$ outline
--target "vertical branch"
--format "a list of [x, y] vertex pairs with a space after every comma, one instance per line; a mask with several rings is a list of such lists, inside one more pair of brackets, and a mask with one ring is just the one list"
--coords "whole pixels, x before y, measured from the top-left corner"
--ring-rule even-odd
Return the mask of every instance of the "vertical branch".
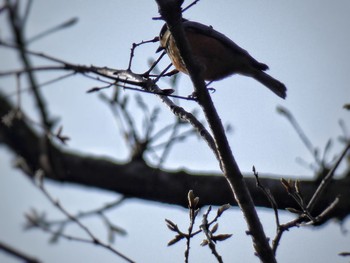
[[212, 239], [212, 233], [213, 232], [209, 231], [208, 225], [209, 227], [208, 216], [211, 210], [211, 206], [210, 205], [206, 213], [205, 212], [202, 219], [202, 223], [200, 227], [206, 237], [206, 241], [205, 244], [207, 243], [212, 253], [215, 257], [219, 263], [223, 263], [222, 257], [219, 254], [216, 249], [216, 246], [213, 240]]
[[207, 89], [201, 73], [200, 67], [195, 63], [182, 27], [181, 20], [181, 7], [179, 1], [168, 1], [156, 0], [158, 4], [160, 13], [166, 22], [188, 71], [192, 81], [196, 93], [198, 97], [198, 102], [204, 113], [214, 138], [215, 144], [218, 151], [220, 165], [225, 177], [227, 180], [236, 200], [244, 215], [249, 229], [248, 233], [252, 236], [254, 247], [258, 255], [263, 262], [277, 262], [269, 244], [258, 216], [248, 189], [245, 183], [241, 172], [234, 158], [227, 139], [224, 128], [212, 101]]
[[[41, 119], [41, 121], [46, 129], [50, 131], [51, 123], [48, 117], [46, 108], [44, 100], [38, 88], [38, 85], [35, 77], [32, 71], [28, 70], [33, 67], [26, 51], [26, 43], [23, 30], [24, 25], [22, 20], [20, 17], [18, 9], [20, 9], [16, 5], [17, 2], [13, 3], [9, 0], [6, 0], [6, 3], [9, 16], [9, 23], [15, 37], [15, 41], [18, 48], [19, 54], [24, 67], [34, 96], [39, 112]], [[26, 18], [28, 15], [27, 10], [25, 16]]]

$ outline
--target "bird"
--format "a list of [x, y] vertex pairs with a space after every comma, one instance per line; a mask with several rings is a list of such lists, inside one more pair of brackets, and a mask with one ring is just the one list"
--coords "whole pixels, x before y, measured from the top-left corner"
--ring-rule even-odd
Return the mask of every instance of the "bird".
[[[195, 60], [199, 63], [202, 68], [203, 79], [211, 82], [221, 80], [234, 74], [238, 74], [254, 78], [268, 88], [278, 96], [285, 99], [287, 90], [285, 85], [265, 72], [269, 67], [265, 64], [257, 61], [249, 53], [223, 34], [213, 29], [213, 26], [207, 26], [198, 22], [182, 19], [182, 25]], [[160, 32], [159, 37], [160, 45], [157, 51], [165, 50], [175, 68], [179, 71], [188, 74], [188, 72], [172, 35], [166, 24], [164, 24]]]

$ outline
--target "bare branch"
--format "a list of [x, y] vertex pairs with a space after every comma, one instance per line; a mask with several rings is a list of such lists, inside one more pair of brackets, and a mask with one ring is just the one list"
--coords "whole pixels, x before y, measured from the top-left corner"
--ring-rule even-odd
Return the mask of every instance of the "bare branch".
[[185, 238], [186, 240], [185, 261], [186, 263], [189, 262], [189, 255], [191, 238], [200, 233], [203, 232], [206, 238], [202, 241], [201, 246], [209, 245], [212, 252], [219, 262], [223, 262], [221, 257], [216, 250], [214, 243], [218, 241], [223, 241], [227, 239], [233, 235], [229, 234], [224, 234], [214, 235], [218, 228], [218, 222], [210, 229], [211, 225], [216, 222], [221, 215], [228, 209], [230, 208], [230, 205], [226, 204], [220, 207], [217, 211], [215, 218], [209, 222], [208, 217], [211, 211], [211, 207], [210, 205], [206, 212], [203, 216], [202, 223], [197, 231], [193, 231], [195, 220], [199, 212], [198, 203], [199, 205], [199, 197], [194, 195], [193, 191], [191, 189], [188, 193], [187, 197], [189, 213], [190, 222], [189, 227], [187, 233], [182, 232], [175, 223], [168, 219], [165, 220], [168, 228], [177, 234], [172, 240], [168, 242], [168, 246], [172, 245]]
[[280, 106], [277, 108], [277, 112], [284, 116], [288, 120], [295, 130], [299, 136], [301, 140], [312, 155], [317, 163], [320, 164], [321, 162], [319, 158], [318, 153], [314, 146], [313, 146], [311, 142], [302, 129], [294, 117], [289, 110], [284, 107]]
[[218, 262], [222, 263], [223, 262], [222, 258], [218, 253], [216, 249], [215, 243], [213, 241], [212, 236], [212, 232], [209, 230], [208, 225], [208, 216], [211, 210], [211, 206], [210, 205], [206, 213], [204, 213], [201, 226], [200, 227], [204, 233], [206, 237], [206, 242], [202, 243], [203, 244], [207, 244], [209, 247], [213, 255], [214, 255]]
[[[75, 223], [88, 235], [90, 239], [76, 238], [62, 234], [59, 234], [68, 239], [73, 239], [77, 241], [87, 242], [93, 244], [98, 245], [112, 252], [120, 257], [126, 261], [131, 263], [135, 262], [129, 258], [109, 245], [99, 240], [89, 229], [89, 228], [84, 225], [78, 218], [72, 215], [63, 207], [59, 201], [54, 199], [44, 186], [43, 179], [43, 171], [37, 171], [36, 173], [36, 177], [41, 177], [39, 178], [39, 182], [37, 185], [38, 187], [49, 201], [62, 213], [70, 220]], [[51, 231], [48, 227], [46, 231], [51, 232]]]
[[73, 26], [78, 22], [78, 18], [76, 17], [74, 17], [70, 19], [66, 21], [65, 21], [60, 24], [46, 30], [32, 37], [27, 40], [27, 45], [28, 45], [38, 40], [47, 36], [60, 30], [65, 29], [69, 27]]
[[[221, 174], [213, 173], [207, 174], [189, 173], [182, 170], [173, 172], [156, 169], [144, 163], [135, 162], [121, 163], [116, 160], [96, 157], [77, 153], [67, 149], [63, 150], [54, 146], [54, 157], [64, 164], [64, 168], [57, 171], [56, 177], [48, 175], [44, 178], [63, 183], [72, 183], [119, 193], [138, 198], [188, 207], [185, 197], [189, 189], [193, 189], [201, 199], [201, 205], [221, 205], [225, 203], [236, 205], [225, 179]], [[40, 145], [40, 138], [34, 131], [31, 124], [24, 119], [14, 118], [10, 127], [0, 121], [0, 142], [8, 147], [15, 155], [20, 156], [25, 160], [31, 170], [35, 171], [41, 168], [40, 159], [42, 152]], [[340, 178], [332, 180], [326, 191], [315, 205], [313, 210], [314, 214], [320, 214], [339, 195], [341, 196], [339, 203], [333, 211], [324, 219], [336, 218], [342, 221], [350, 212], [350, 207], [347, 200], [350, 200], [350, 178], [349, 171], [345, 170]], [[279, 209], [284, 209], [289, 207], [298, 208], [295, 203], [281, 185], [280, 181], [275, 175], [267, 174], [260, 174], [259, 181], [270, 189], [272, 195], [278, 197], [276, 201]], [[256, 205], [271, 208], [271, 204], [257, 186], [255, 178], [250, 178], [249, 174], [245, 174], [245, 181]], [[301, 180], [300, 187], [306, 200], [310, 200], [312, 196], [318, 187], [314, 180]], [[15, 109], [0, 93], [0, 119], [2, 119]], [[211, 194], [213, 189], [220, 189], [215, 195]], [[31, 173], [24, 172], [30, 177]], [[99, 171], [98, 175], [93, 171]], [[141, 183], [135, 185], [136, 181]], [[133, 185], [131, 190], [129, 185]]]
[[[11, 27], [18, 49], [24, 68], [27, 69], [32, 68], [32, 65], [27, 55], [26, 48], [27, 43], [24, 37], [23, 30], [23, 24], [21, 23], [22, 19], [19, 14], [17, 6], [10, 1], [6, 0], [7, 9], [9, 13], [9, 18]], [[50, 130], [52, 125], [51, 120], [49, 119], [45, 103], [43, 98], [38, 88], [36, 79], [33, 74], [28, 73], [27, 75], [33, 92], [34, 96], [41, 118], [41, 120], [46, 130]]]
[[[156, 37], [150, 40], [142, 41], [139, 43], [133, 43], [131, 49], [129, 61], [129, 64], [127, 70], [131, 70], [132, 62], [132, 61], [134, 57], [134, 53], [136, 48], [142, 45], [149, 43], [154, 43], [158, 41], [158, 37]], [[152, 69], [152, 66], [151, 69], [150, 68], [149, 73]], [[155, 63], [154, 67], [156, 65]]]
[[189, 47], [181, 22], [181, 1], [169, 1], [155, 0], [158, 4], [161, 16], [165, 20], [172, 35], [194, 86], [194, 90], [198, 100], [199, 105], [201, 106], [209, 126], [214, 138], [215, 146], [217, 150], [217, 155], [221, 169], [234, 195], [236, 201], [240, 207], [244, 215], [257, 253], [262, 261], [271, 262], [277, 262], [271, 248], [268, 243], [267, 239], [262, 226], [255, 209], [252, 199], [243, 179], [243, 177], [235, 160], [227, 140], [224, 128], [211, 99], [202, 76], [200, 67], [195, 61]]
[[339, 165], [346, 155], [347, 152], [350, 148], [350, 143], [348, 143], [336, 162], [326, 177], [324, 177], [316, 191], [309, 202], [307, 206], [307, 209], [311, 211], [323, 192], [329, 184], [334, 176], [335, 172]]
[[184, 8], [183, 7], [182, 13], [183, 13], [194, 6], [196, 4], [201, 0], [194, 0], [193, 2]]
[[9, 246], [10, 245], [5, 244], [1, 242], [0, 243], [0, 250], [2, 250], [11, 255], [27, 263], [39, 263], [42, 262], [20, 251], [19, 250]]
[[272, 208], [273, 208], [275, 216], [276, 223], [277, 229], [280, 225], [278, 210], [278, 207], [275, 199], [269, 190], [264, 187], [261, 183], [259, 177], [259, 175], [254, 166], [253, 167], [253, 173], [256, 179], [257, 186], [262, 190], [265, 196], [266, 196], [270, 203]]

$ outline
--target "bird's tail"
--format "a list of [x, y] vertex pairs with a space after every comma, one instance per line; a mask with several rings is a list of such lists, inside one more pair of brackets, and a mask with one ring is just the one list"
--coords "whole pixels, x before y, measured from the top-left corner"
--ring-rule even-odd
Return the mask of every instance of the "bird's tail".
[[266, 73], [262, 71], [258, 71], [253, 77], [258, 81], [264, 85], [268, 88], [278, 96], [284, 99], [286, 98], [286, 90], [287, 90], [284, 84], [272, 77]]

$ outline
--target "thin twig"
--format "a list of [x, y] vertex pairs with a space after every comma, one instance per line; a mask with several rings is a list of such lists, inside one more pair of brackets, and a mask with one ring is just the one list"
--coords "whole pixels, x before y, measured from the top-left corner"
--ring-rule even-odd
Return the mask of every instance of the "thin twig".
[[272, 249], [275, 255], [276, 255], [277, 249], [279, 245], [281, 238], [284, 232], [289, 230], [290, 228], [294, 227], [298, 227], [300, 222], [300, 218], [298, 218], [285, 224], [279, 225], [276, 235], [272, 242]]
[[[62, 237], [64, 237], [68, 239], [73, 240], [89, 243], [101, 246], [112, 252], [122, 258], [128, 262], [133, 263], [134, 261], [129, 258], [109, 245], [102, 242], [91, 232], [89, 228], [82, 224], [80, 220], [72, 215], [61, 205], [59, 201], [54, 199], [44, 186], [43, 179], [43, 175], [39, 175], [43, 172], [38, 170], [37, 175], [39, 181], [38, 186], [39, 188], [49, 201], [61, 212], [70, 220], [74, 222], [88, 235], [90, 239], [79, 238], [75, 237], [69, 236], [62, 234]], [[51, 229], [47, 229], [47, 231], [51, 232], [52, 230]]]
[[302, 211], [297, 211], [300, 215], [305, 216], [311, 221], [314, 223], [316, 222], [315, 218], [312, 216], [310, 211], [307, 207], [304, 199], [300, 190], [299, 183], [297, 179], [296, 181], [288, 180], [288, 181], [283, 178], [282, 177], [281, 182], [282, 184], [286, 190], [288, 194], [289, 195], [293, 198], [298, 205], [301, 210]]
[[150, 73], [157, 65], [166, 53], [167, 52], [162, 52], [158, 58], [158, 59], [153, 62], [151, 66], [146, 72], [142, 74], [144, 77], [148, 77]]
[[284, 107], [280, 106], [277, 108], [277, 112], [283, 115], [290, 123], [293, 127], [294, 129], [297, 133], [301, 140], [314, 158], [317, 164], [321, 166], [322, 168], [322, 160], [319, 158], [317, 149], [315, 148], [297, 121], [289, 110]]
[[278, 209], [278, 207], [276, 201], [270, 191], [263, 186], [260, 181], [258, 172], [256, 170], [254, 165], [252, 169], [253, 171], [253, 173], [256, 179], [256, 183], [258, 187], [262, 190], [264, 194], [268, 199], [274, 211], [276, 223], [277, 230], [279, 228], [280, 224]]
[[173, 114], [181, 119], [190, 123], [197, 132], [204, 140], [208, 145], [213, 152], [218, 161], [219, 160], [220, 160], [215, 143], [212, 136], [211, 135], [201, 122], [191, 113], [186, 111], [181, 107], [178, 106], [166, 96], [159, 94], [158, 95], [160, 89], [155, 85], [150, 86], [151, 90], [151, 91], [156, 93], [165, 105], [167, 105], [173, 113]]
[[46, 30], [32, 37], [27, 40], [27, 45], [28, 45], [42, 38], [47, 36], [60, 30], [65, 29], [76, 24], [78, 20], [77, 16], [72, 18], [60, 24]]
[[211, 210], [211, 206], [210, 205], [206, 213], [203, 214], [203, 216], [202, 223], [200, 227], [201, 229], [204, 233], [205, 234], [208, 245], [212, 253], [220, 263], [224, 262], [223, 261], [222, 258], [219, 254], [216, 249], [216, 246], [212, 239], [212, 234], [210, 230], [209, 231], [208, 216]]
[[33, 263], [39, 263], [42, 262], [37, 259], [33, 258], [33, 257], [26, 254], [21, 251], [1, 242], [0, 243], [0, 250], [2, 250], [14, 257], [15, 257], [22, 261], [20, 262]]
[[[166, 96], [171, 98], [175, 98], [190, 101], [196, 101], [196, 99], [188, 96], [172, 95], [163, 90], [159, 88], [153, 88], [151, 91], [149, 88], [143, 89], [127, 86], [125, 84], [129, 84], [141, 87], [145, 87], [150, 85], [150, 84], [154, 85], [155, 80], [151, 80], [149, 83], [149, 79], [145, 79], [143, 75], [136, 74], [130, 71], [124, 70], [118, 70], [105, 67], [88, 66], [80, 65], [76, 65], [48, 55], [42, 53], [26, 50], [28, 54], [36, 56], [58, 63], [62, 64], [62, 66], [52, 66], [32, 67], [19, 70], [15, 70], [0, 72], [0, 76], [10, 75], [25, 72], [31, 72], [37, 70], [43, 71], [46, 70], [72, 70], [75, 72], [71, 74], [79, 73], [87, 77], [91, 78], [97, 81], [103, 81], [101, 79], [87, 75], [87, 73], [92, 73], [116, 81], [115, 85], [124, 89], [131, 90], [144, 93], [149, 93], [153, 94]], [[4, 42], [0, 40], [0, 45], [13, 49], [17, 49], [19, 47]], [[102, 88], [94, 88], [87, 91], [90, 93], [99, 91]], [[124, 84], [123, 85], [117, 83], [119, 82]]]
[[21, 27], [25, 27], [25, 26], [27, 23], [27, 21], [29, 17], [31, 9], [33, 2], [33, 0], [27, 0], [26, 7], [25, 5], [25, 10], [23, 16], [21, 20]]
[[[43, 87], [54, 83], [62, 80], [69, 77], [73, 76], [76, 73], [74, 72], [70, 73], [68, 73], [63, 75], [49, 80], [38, 84], [38, 87], [42, 88]], [[23, 88], [20, 89], [21, 93], [27, 92], [31, 90], [31, 88], [27, 87]], [[18, 94], [17, 90], [16, 92], [6, 94], [5, 97], [10, 97], [15, 95], [19, 95]]]
[[[190, 190], [187, 197], [188, 199], [188, 206], [189, 210], [190, 224], [187, 233], [182, 232], [175, 223], [168, 219], [165, 219], [168, 228], [172, 231], [177, 233], [175, 237], [170, 241], [168, 242], [168, 246], [172, 245], [178, 242], [183, 239], [186, 239], [185, 262], [187, 263], [189, 260], [189, 255], [191, 238], [203, 231], [206, 237], [201, 244], [202, 246], [209, 245], [213, 253], [220, 262], [222, 262], [221, 256], [217, 252], [215, 248], [215, 242], [219, 241], [223, 241], [231, 237], [231, 234], [225, 234], [213, 235], [218, 228], [218, 223], [214, 225], [214, 226], [211, 230], [209, 229], [212, 224], [218, 220], [218, 219], [224, 212], [230, 208], [230, 204], [225, 204], [218, 208], [217, 213], [214, 219], [209, 222], [208, 219], [209, 214], [211, 211], [211, 206], [209, 206], [208, 210], [203, 216], [202, 224], [197, 231], [193, 232], [195, 220], [199, 212], [198, 204], [200, 198], [195, 196], [192, 190]], [[210, 246], [210, 242], [212, 243]]]
[[318, 223], [324, 220], [325, 217], [333, 211], [338, 204], [340, 200], [340, 198], [338, 197], [325, 209], [324, 209], [320, 215], [316, 217], [316, 222]]
[[[154, 83], [157, 83], [160, 78], [164, 76], [165, 76], [166, 72], [171, 68], [172, 64], [169, 64], [159, 75], [155, 78]], [[165, 55], [165, 52], [164, 53]]]
[[199, 2], [201, 0], [196, 0], [194, 1], [190, 4], [184, 8], [182, 9], [182, 13], [183, 13]]
[[170, 151], [171, 147], [174, 143], [176, 141], [175, 138], [177, 135], [180, 124], [180, 123], [178, 120], [172, 127], [172, 131], [170, 135], [168, 140], [167, 141], [164, 146], [163, 153], [162, 153], [157, 166], [159, 168], [162, 166], [167, 156]]
[[60, 66], [54, 65], [56, 66], [47, 65], [49, 66], [39, 66], [28, 68], [24, 68], [11, 70], [5, 71], [0, 71], [0, 77], [7, 76], [15, 75], [25, 73], [43, 71], [49, 71], [54, 70], [52, 71], [60, 70], [64, 70], [67, 68], [64, 66]]
[[348, 143], [336, 162], [328, 173], [322, 180], [319, 186], [312, 197], [308, 204], [306, 208], [307, 210], [311, 211], [323, 192], [324, 191], [331, 181], [335, 174], [335, 172], [339, 165], [346, 155], [348, 150], [350, 149], [350, 143]]
[[129, 62], [127, 70], [130, 70], [132, 65], [132, 61], [134, 56], [135, 49], [140, 46], [148, 43], [153, 43], [159, 41], [158, 38], [159, 37], [154, 37], [153, 39], [144, 41], [143, 39], [140, 43], [133, 43], [131, 49], [129, 60]]
[[[21, 58], [24, 68], [28, 69], [33, 67], [30, 61], [26, 51], [26, 47], [27, 43], [24, 37], [23, 29], [24, 25], [21, 23], [21, 19], [18, 12], [19, 7], [14, 5], [10, 0], [6, 0], [6, 4], [8, 8], [9, 14], [9, 23], [11, 27], [18, 49], [17, 49]], [[46, 105], [42, 95], [38, 88], [36, 79], [34, 75], [30, 73], [27, 74], [30, 83], [38, 110], [41, 117], [41, 120], [44, 126], [47, 131], [51, 129], [52, 124], [47, 112]]]
[[[124, 197], [122, 197], [112, 202], [106, 204], [99, 208], [93, 209], [89, 211], [81, 212], [80, 212], [75, 215], [71, 215], [74, 217], [78, 219], [86, 218], [87, 217], [102, 213], [114, 208], [124, 202], [126, 198]], [[60, 220], [53, 220], [46, 222], [48, 226], [49, 225], [55, 225], [64, 223], [68, 223], [73, 222], [69, 219], [64, 219]]]
[[190, 223], [186, 237], [186, 249], [184, 255], [185, 253], [185, 262], [188, 263], [189, 261], [189, 254], [190, 248], [191, 236], [193, 231], [194, 223], [195, 225], [195, 220], [199, 210], [197, 207], [199, 200], [199, 198], [195, 196], [192, 190], [190, 190], [188, 194], [188, 202]]

